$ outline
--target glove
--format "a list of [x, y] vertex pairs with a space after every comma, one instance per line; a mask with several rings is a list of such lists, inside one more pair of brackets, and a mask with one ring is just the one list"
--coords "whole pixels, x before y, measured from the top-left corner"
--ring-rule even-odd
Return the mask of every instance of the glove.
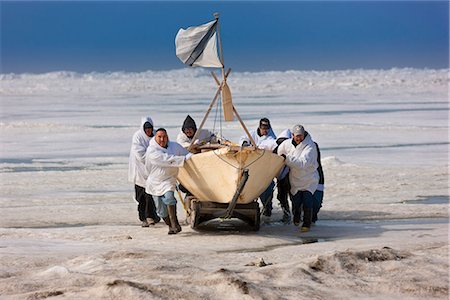
[[249, 142], [245, 141], [242, 143], [242, 147], [250, 146]]
[[193, 154], [192, 153], [188, 153], [187, 155], [186, 153], [185, 160], [186, 161], [187, 161], [191, 158]]

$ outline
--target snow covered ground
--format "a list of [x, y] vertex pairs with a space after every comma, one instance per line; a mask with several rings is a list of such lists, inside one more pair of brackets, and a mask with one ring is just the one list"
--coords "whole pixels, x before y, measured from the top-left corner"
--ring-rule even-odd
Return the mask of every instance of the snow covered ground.
[[[327, 72], [299, 71], [230, 74], [229, 81], [235, 106], [250, 129], [256, 127], [261, 117], [269, 117], [276, 133], [297, 123], [302, 123], [321, 147], [326, 183], [324, 202], [317, 225], [308, 233], [301, 233], [292, 225], [280, 224], [281, 213], [275, 199], [275, 215], [263, 223], [259, 232], [252, 232], [238, 222], [213, 222], [198, 232], [186, 226], [177, 236], [168, 236], [166, 226], [158, 224], [153, 228], [139, 228], [132, 184], [127, 182], [127, 163], [131, 137], [139, 124], [140, 116], [151, 115], [157, 127], [165, 127], [173, 140], [188, 112], [199, 123], [215, 92], [215, 83], [206, 70], [184, 70], [136, 73], [96, 73], [0, 74], [1, 119], [0, 128], [0, 299], [166, 299], [299, 299], [308, 297], [314, 299], [447, 299], [449, 294], [448, 243], [448, 180], [449, 138], [448, 70], [393, 69], [389, 70], [354, 70]], [[220, 125], [213, 111], [205, 126], [234, 141], [244, 134], [237, 121]], [[178, 208], [180, 218], [185, 219], [181, 204]], [[269, 265], [258, 267], [261, 258]]]

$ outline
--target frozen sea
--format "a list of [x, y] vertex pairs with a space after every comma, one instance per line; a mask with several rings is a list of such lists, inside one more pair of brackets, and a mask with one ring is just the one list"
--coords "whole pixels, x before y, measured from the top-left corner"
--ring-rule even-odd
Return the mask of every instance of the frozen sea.
[[[222, 299], [222, 281], [236, 283], [236, 276], [215, 271], [228, 256], [221, 251], [239, 253], [229, 268], [248, 284], [247, 293], [256, 297], [259, 285], [252, 286], [252, 282], [266, 281], [271, 290], [264, 290], [268, 298], [297, 299], [296, 282], [282, 281], [297, 265], [321, 255], [333, 262], [351, 246], [363, 251], [388, 247], [411, 252], [413, 259], [396, 269], [407, 275], [388, 282], [380, 280], [354, 287], [356, 280], [342, 273], [334, 284], [349, 287], [338, 295], [343, 298], [372, 298], [397, 299], [448, 298], [448, 246], [449, 70], [392, 69], [387, 70], [297, 71], [248, 73], [231, 73], [228, 82], [232, 92], [234, 105], [249, 129], [254, 129], [261, 117], [269, 117], [276, 134], [298, 123], [302, 124], [321, 148], [326, 181], [325, 197], [319, 224], [307, 236], [324, 242], [316, 245], [298, 245], [299, 231], [279, 224], [263, 223], [259, 234], [245, 235], [245, 242], [238, 234], [220, 235], [198, 233], [185, 226], [177, 240], [177, 251], [188, 252], [193, 242], [208, 259], [193, 264], [186, 258], [181, 259], [182, 265], [189, 265], [206, 279], [212, 276], [218, 280], [184, 281], [193, 297]], [[153, 230], [154, 235], [145, 235], [138, 226], [136, 206], [132, 199], [133, 187], [127, 180], [128, 158], [132, 134], [137, 130], [142, 116], [151, 116], [156, 127], [166, 127], [171, 139], [175, 139], [185, 117], [189, 113], [199, 124], [216, 91], [216, 84], [208, 71], [200, 69], [135, 73], [88, 73], [57, 72], [44, 74], [0, 74], [1, 119], [0, 126], [0, 218], [1, 253], [0, 294], [16, 299], [61, 295], [72, 299], [159, 298], [155, 293], [148, 297], [141, 284], [152, 290], [154, 286], [177, 288], [164, 280], [173, 275], [174, 252], [157, 262], [141, 253], [161, 252], [173, 243], [160, 223]], [[216, 115], [215, 107], [204, 126], [235, 142], [244, 132], [238, 122], [224, 123]], [[260, 256], [270, 259], [283, 275], [279, 278], [256, 271], [245, 271], [244, 263]], [[143, 261], [156, 269], [160, 279], [146, 279], [125, 269], [143, 267]], [[316, 296], [328, 298], [335, 295], [333, 284], [318, 290]], [[318, 281], [297, 270], [304, 285], [314, 287]], [[370, 282], [373, 270], [392, 271], [393, 264], [363, 272]], [[435, 266], [434, 272], [443, 278], [433, 282], [433, 275], [423, 271], [431, 264]], [[303, 262], [292, 260], [289, 265], [284, 258], [296, 253]], [[283, 283], [293, 288], [282, 295], [277, 292]], [[239, 292], [232, 292], [227, 299], [243, 298]], [[425, 238], [420, 244], [413, 244], [417, 235]], [[190, 277], [193, 272], [182, 269], [180, 274]], [[425, 252], [429, 260], [420, 260]], [[415, 280], [423, 285], [412, 284]]]
[[[39, 197], [68, 197], [68, 193], [76, 192], [77, 196], [97, 192], [104, 197], [105, 192], [124, 199], [130, 190], [125, 174], [131, 136], [138, 127], [141, 116], [152, 116], [156, 126], [168, 129], [170, 139], [175, 139], [185, 117], [189, 113], [199, 124], [216, 91], [215, 83], [208, 71], [199, 69], [136, 73], [96, 73], [82, 74], [67, 72], [59, 72], [44, 74], [0, 74], [1, 115], [0, 132], [1, 145], [0, 168], [3, 183], [9, 183], [11, 176], [27, 177], [27, 186], [33, 185], [32, 178], [38, 174], [43, 177], [50, 172], [58, 172], [64, 177], [77, 171], [118, 169], [123, 171], [118, 177], [96, 185], [95, 191], [82, 184], [74, 191], [62, 190], [50, 183], [48, 192], [39, 193], [28, 187], [27, 192], [18, 190], [2, 196], [3, 200], [26, 204], [23, 193]], [[235, 106], [249, 129], [254, 129], [261, 117], [269, 117], [276, 134], [298, 123], [303, 124], [321, 147], [323, 157], [334, 157], [343, 162], [359, 164], [439, 166], [447, 165], [449, 144], [448, 129], [449, 106], [448, 97], [448, 70], [391, 69], [387, 70], [354, 70], [329, 72], [297, 71], [231, 74], [229, 80]], [[205, 126], [236, 142], [244, 132], [237, 121], [225, 123], [218, 118], [214, 107]]]
[[[249, 129], [254, 129], [260, 117], [269, 117], [276, 134], [298, 123], [303, 124], [322, 148], [325, 156], [335, 156], [345, 161], [363, 163], [414, 164], [445, 164], [447, 160], [448, 136], [448, 70], [393, 69], [389, 70], [362, 70], [323, 72], [294, 71], [232, 74], [229, 80], [234, 99], [234, 104]], [[141, 116], [149, 115], [154, 119], [156, 127], [166, 127], [174, 139], [187, 113], [200, 122], [216, 90], [215, 83], [206, 70], [184, 70], [137, 73], [96, 73], [84, 74], [61, 72], [35, 75], [29, 74], [0, 74], [2, 163], [7, 163], [4, 167], [19, 170], [22, 162], [31, 168], [39, 165], [45, 169], [50, 160], [54, 163], [64, 163], [65, 167], [78, 167], [80, 160], [104, 160], [114, 164], [128, 155], [130, 137], [137, 127]], [[206, 125], [209, 129], [222, 130], [222, 134], [232, 141], [244, 133], [238, 122], [220, 123], [213, 110]]]

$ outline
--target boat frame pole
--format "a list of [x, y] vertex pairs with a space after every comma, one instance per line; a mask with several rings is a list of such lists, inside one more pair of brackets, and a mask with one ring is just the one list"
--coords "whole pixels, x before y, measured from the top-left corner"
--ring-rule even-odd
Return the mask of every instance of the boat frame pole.
[[[238, 113], [236, 109], [233, 104], [233, 111], [235, 115], [240, 123], [245, 132], [249, 138], [250, 141], [253, 146], [256, 147], [256, 143], [250, 134], [243, 121]], [[213, 72], [211, 72], [211, 73], [214, 78], [216, 82], [219, 86], [219, 88], [221, 88], [221, 84], [218, 79], [215, 73]], [[232, 69], [228, 69], [227, 73], [225, 75], [227, 78]]]
[[193, 145], [196, 140], [198, 136], [200, 131], [204, 125], [208, 116], [218, 97], [220, 95], [221, 87], [219, 87], [212, 101], [209, 106], [207, 111], [199, 127], [193, 137], [191, 143], [188, 148], [187, 150], [189, 151], [192, 149]]

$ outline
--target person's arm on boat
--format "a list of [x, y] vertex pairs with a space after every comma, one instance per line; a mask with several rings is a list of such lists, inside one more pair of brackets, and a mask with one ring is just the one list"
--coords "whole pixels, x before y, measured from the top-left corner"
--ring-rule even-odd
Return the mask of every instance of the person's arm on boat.
[[177, 137], [177, 143], [181, 145], [182, 147], [187, 148], [190, 146], [191, 140], [187, 137], [185, 133], [181, 132], [180, 132]]
[[239, 145], [244, 146], [248, 146], [250, 145], [249, 140], [247, 136], [242, 136], [239, 140]]
[[[239, 145], [242, 146], [250, 146], [251, 144], [249, 137], [246, 135], [242, 135], [239, 141]], [[257, 131], [253, 130], [249, 132], [255, 142], [257, 143], [256, 132]], [[256, 146], [255, 144], [254, 146]]]
[[218, 139], [216, 135], [211, 131], [207, 130], [208, 134], [209, 137], [208, 137], [206, 142], [212, 143], [210, 144], [218, 143]]
[[196, 145], [201, 146], [208, 143], [213, 143], [217, 142], [217, 140], [215, 134], [209, 130], [205, 129], [201, 129], [196, 140], [195, 140], [193, 144]]
[[271, 136], [268, 136], [260, 142], [258, 146], [259, 149], [268, 150], [274, 150], [277, 146], [276, 140]]
[[151, 164], [162, 167], [182, 167], [184, 164], [185, 159], [185, 155], [175, 155], [166, 153], [162, 151], [159, 151], [155, 149], [149, 149], [151, 150], [147, 152], [148, 160]]
[[288, 152], [288, 148], [290, 144], [286, 139], [285, 141], [281, 142], [278, 147], [277, 152], [277, 154], [281, 156], [285, 159], [286, 159]]

